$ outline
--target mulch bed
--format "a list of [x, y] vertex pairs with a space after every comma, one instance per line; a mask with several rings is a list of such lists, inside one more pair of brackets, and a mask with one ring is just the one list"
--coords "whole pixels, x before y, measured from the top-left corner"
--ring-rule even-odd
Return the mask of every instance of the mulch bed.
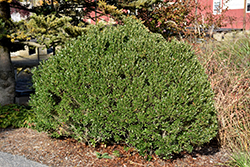
[[[225, 149], [220, 148], [215, 140], [208, 144], [200, 148], [196, 148], [191, 154], [184, 152], [178, 155], [175, 155], [173, 159], [165, 160], [159, 158], [153, 155], [151, 161], [146, 160], [147, 157], [141, 157], [135, 150], [131, 148], [125, 151], [124, 147], [128, 147], [125, 145], [99, 145], [94, 148], [83, 143], [81, 143], [71, 138], [58, 139], [50, 138], [45, 132], [40, 133], [34, 130], [25, 128], [12, 129], [11, 127], [6, 129], [0, 129], [0, 151], [7, 152], [16, 155], [20, 155], [24, 156], [28, 159], [51, 166], [70, 167], [76, 166], [83, 167], [89, 166], [98, 167], [128, 167], [141, 166], [150, 167], [148, 166], [157, 167], [212, 167], [217, 166], [222, 167], [226, 167], [226, 165], [220, 165], [229, 160], [229, 155]], [[98, 158], [96, 152], [103, 154], [107, 152], [112, 159]], [[120, 155], [113, 155], [114, 151]]]

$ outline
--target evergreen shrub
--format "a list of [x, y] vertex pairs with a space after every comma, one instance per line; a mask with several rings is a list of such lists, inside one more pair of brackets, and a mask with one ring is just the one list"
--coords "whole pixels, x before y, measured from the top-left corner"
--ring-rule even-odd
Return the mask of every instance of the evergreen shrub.
[[213, 94], [207, 76], [191, 48], [188, 44], [176, 41], [166, 42], [161, 35], [149, 32], [140, 21], [128, 17], [123, 20], [124, 25], [110, 26], [92, 26], [86, 35], [82, 36], [77, 39], [66, 44], [65, 48], [42, 64], [33, 71], [35, 94], [32, 95], [30, 103], [37, 117], [36, 122], [36, 128], [41, 131], [46, 131], [55, 137], [68, 136], [93, 145], [103, 142], [110, 143], [119, 143], [124, 142], [138, 150], [141, 155], [148, 155], [154, 153], [162, 157], [167, 157], [185, 150], [192, 151], [193, 147], [210, 141], [217, 133], [217, 124], [216, 113], [213, 103]]

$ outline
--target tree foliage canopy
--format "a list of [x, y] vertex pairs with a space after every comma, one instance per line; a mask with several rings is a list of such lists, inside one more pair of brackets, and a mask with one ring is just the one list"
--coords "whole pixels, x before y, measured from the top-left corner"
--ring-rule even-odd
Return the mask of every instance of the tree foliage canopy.
[[[161, 33], [165, 38], [169, 38], [173, 36], [185, 37], [190, 35], [190, 34], [202, 36], [202, 30], [208, 30], [212, 26], [216, 28], [224, 26], [225, 21], [230, 18], [225, 15], [226, 9], [221, 9], [221, 15], [214, 15], [213, 12], [209, 6], [205, 6], [200, 3], [196, 0], [148, 0], [138, 0], [132, 1], [122, 0], [118, 1], [114, 0], [106, 0], [107, 4], [115, 6], [118, 10], [123, 9], [124, 13], [123, 14], [135, 15], [139, 19], [143, 20], [145, 25], [153, 32]], [[103, 10], [106, 10], [106, 6], [102, 4]], [[119, 16], [117, 19], [120, 20]], [[232, 16], [230, 19], [232, 20]]]
[[47, 48], [52, 47], [63, 44], [67, 39], [76, 37], [80, 35], [87, 30], [84, 28], [78, 26], [74, 26], [69, 22], [73, 19], [67, 16], [63, 17], [57, 17], [54, 15], [46, 15], [48, 16], [40, 15], [32, 15], [28, 21], [23, 21], [19, 23], [20, 27], [22, 27], [21, 31], [17, 31], [17, 32], [12, 34], [12, 38], [15, 39], [36, 38], [39, 43], [41, 44], [45, 44]]
[[[82, 33], [87, 25], [87, 19], [97, 20], [96, 16], [99, 17], [105, 15], [113, 18], [119, 23], [122, 15], [134, 15], [139, 19], [143, 21], [145, 25], [150, 31], [160, 33], [167, 39], [171, 39], [171, 37], [176, 36], [181, 38], [189, 36], [190, 34], [201, 35], [201, 29], [205, 30], [212, 26], [215, 27], [219, 27], [223, 26], [222, 21], [225, 17], [224, 12], [220, 15], [215, 16], [208, 11], [205, 18], [201, 13], [206, 7], [198, 4], [196, 0], [175, 1], [171, 0], [134, 0], [136, 1], [128, 0], [101, 0], [97, 1], [89, 0], [57, 0], [41, 1], [40, 5], [28, 9], [27, 7], [21, 5], [17, 0], [8, 1], [13, 8], [20, 10], [24, 10], [37, 14], [29, 18], [29, 21], [19, 23], [12, 27], [12, 40], [19, 39], [39, 38], [39, 42], [44, 44], [48, 47], [58, 44], [66, 38], [76, 37]], [[93, 12], [96, 12], [95, 16], [93, 16]], [[188, 27], [194, 27], [189, 30]]]

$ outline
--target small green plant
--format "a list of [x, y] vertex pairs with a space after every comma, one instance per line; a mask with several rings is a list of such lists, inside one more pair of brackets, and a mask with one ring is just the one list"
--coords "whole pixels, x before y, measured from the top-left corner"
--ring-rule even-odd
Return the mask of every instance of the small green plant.
[[[249, 141], [249, 137], [248, 133], [249, 129], [249, 125], [248, 126], [244, 125], [241, 125], [241, 127], [235, 127], [238, 129], [235, 129], [237, 135], [233, 136], [235, 137], [230, 136], [229, 135], [227, 140], [229, 140], [227, 147], [229, 151], [231, 160], [230, 160], [225, 164], [232, 167], [236, 167], [234, 166], [241, 167], [249, 167], [250, 165], [250, 154]], [[248, 129], [246, 129], [247, 127]]]
[[6, 128], [10, 126], [15, 127], [13, 128], [24, 127], [30, 127], [32, 126], [31, 123], [34, 118], [34, 114], [31, 112], [31, 108], [26, 106], [22, 106], [14, 104], [10, 104], [8, 105], [0, 106], [0, 128]]
[[168, 42], [159, 34], [152, 33], [138, 20], [128, 17], [123, 20], [123, 25], [109, 26], [98, 25], [90, 28], [87, 34], [69, 42], [60, 52], [43, 63], [33, 71], [34, 86], [36, 93], [32, 95], [30, 103], [36, 115], [36, 126], [38, 130], [49, 132], [53, 137], [69, 136], [94, 146], [98, 143], [125, 143], [136, 149], [143, 156], [154, 153], [161, 157], [168, 157], [172, 154], [184, 151], [191, 152], [194, 146], [206, 143], [217, 135], [217, 124], [216, 113], [213, 103], [213, 93], [204, 70], [198, 61], [190, 45], [175, 40]]
[[250, 153], [248, 152], [234, 152], [231, 156], [231, 160], [226, 164], [232, 167], [236, 167], [234, 166], [241, 167], [249, 167], [250, 165]]
[[96, 155], [98, 159], [112, 159], [111, 155], [110, 157], [108, 153], [104, 153], [102, 154], [98, 152], [96, 152]]
[[151, 155], [147, 155], [146, 159], [147, 161], [151, 161], [153, 157]]
[[127, 153], [130, 149], [130, 147], [124, 146], [124, 149]]
[[120, 157], [120, 152], [118, 150], [114, 150], [113, 153], [114, 156], [119, 157]]

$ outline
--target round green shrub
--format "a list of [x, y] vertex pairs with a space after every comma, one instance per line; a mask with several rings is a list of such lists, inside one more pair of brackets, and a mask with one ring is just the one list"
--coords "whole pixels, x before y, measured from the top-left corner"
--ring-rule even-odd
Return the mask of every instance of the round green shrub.
[[56, 137], [65, 136], [70, 136], [93, 145], [102, 142], [126, 143], [136, 148], [142, 156], [143, 155], [155, 153], [160, 156], [167, 157], [174, 153], [178, 153], [185, 150], [192, 151], [193, 147], [210, 141], [217, 133], [217, 124], [216, 113], [213, 103], [213, 94], [207, 76], [191, 48], [188, 44], [176, 41], [166, 42], [161, 35], [149, 32], [140, 21], [128, 17], [123, 20], [124, 25], [110, 26], [92, 26], [87, 34], [66, 44], [65, 48], [42, 64], [33, 71], [35, 93], [31, 98], [30, 103], [37, 117], [36, 126], [37, 130], [45, 131]]

